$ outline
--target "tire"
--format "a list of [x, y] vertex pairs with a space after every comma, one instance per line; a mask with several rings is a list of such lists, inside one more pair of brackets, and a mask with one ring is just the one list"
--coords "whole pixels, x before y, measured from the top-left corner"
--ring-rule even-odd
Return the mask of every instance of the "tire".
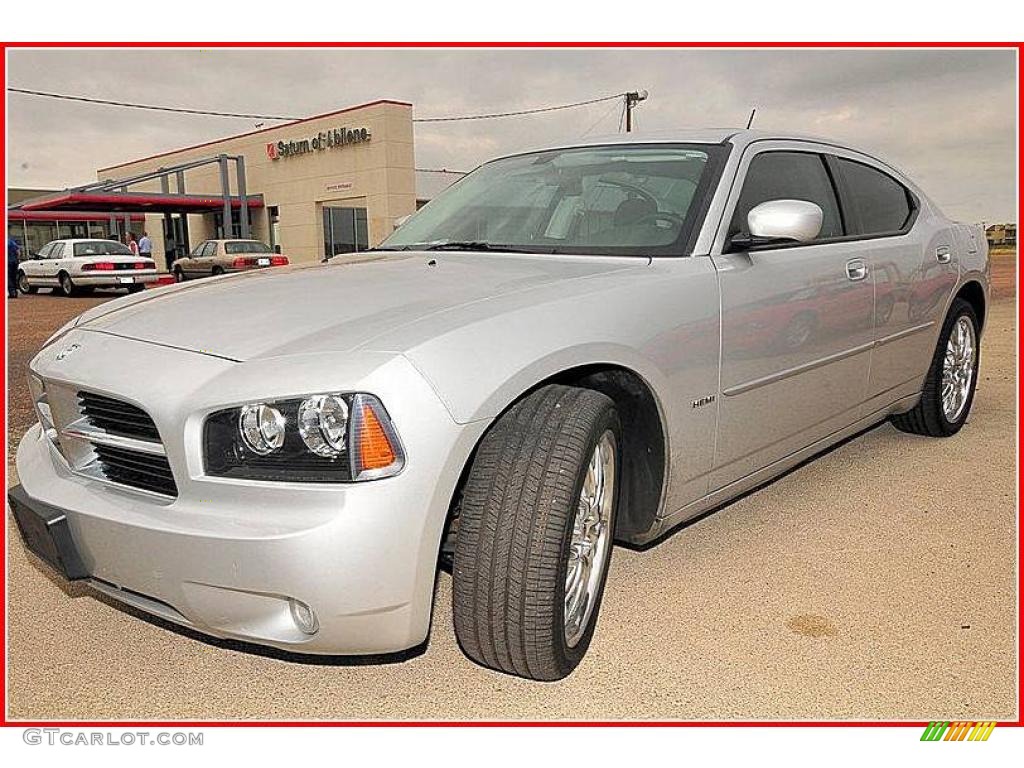
[[58, 276], [59, 284], [59, 288], [54, 290], [65, 297], [73, 297], [77, 295], [77, 290], [70, 275], [65, 272], [61, 272]]
[[[457, 523], [453, 576], [453, 611], [456, 635], [464, 652], [475, 662], [502, 672], [536, 680], [554, 681], [569, 675], [581, 661], [593, 636], [610, 561], [619, 494], [621, 427], [613, 401], [597, 391], [551, 384], [531, 393], [502, 415], [481, 442], [467, 478]], [[565, 622], [567, 578], [581, 496], [593, 456], [605, 455], [604, 472], [611, 471], [610, 489], [606, 486], [605, 503], [592, 550], [594, 566], [590, 573], [587, 606], [571, 634]]]
[[27, 276], [24, 272], [19, 270], [17, 274], [17, 287], [20, 292], [24, 294], [36, 294], [38, 291], [38, 287], [29, 284]]
[[175, 282], [180, 283], [185, 282], [186, 278], [184, 272], [179, 268], [175, 268], [174, 271]]
[[224, 270], [220, 266], [215, 266], [212, 270], [211, 275], [214, 277], [219, 276], [225, 274]]
[[[925, 381], [920, 400], [910, 412], [891, 416], [890, 420], [897, 429], [909, 433], [934, 437], [948, 437], [957, 433], [966, 421], [972, 405], [977, 383], [977, 376], [980, 359], [980, 347], [978, 342], [979, 324], [977, 316], [972, 306], [962, 299], [955, 299], [944, 322]], [[950, 337], [962, 319], [968, 321], [973, 332], [973, 363], [970, 367], [970, 377], [965, 397], [957, 412], [947, 415], [942, 396], [944, 368]]]

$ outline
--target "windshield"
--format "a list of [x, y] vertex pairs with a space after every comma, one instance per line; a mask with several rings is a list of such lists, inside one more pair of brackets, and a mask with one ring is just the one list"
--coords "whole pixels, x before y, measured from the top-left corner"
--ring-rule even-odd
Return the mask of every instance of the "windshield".
[[109, 255], [118, 256], [133, 256], [132, 252], [127, 246], [113, 241], [103, 240], [80, 242], [74, 244], [73, 249], [74, 257], [103, 256]]
[[226, 254], [262, 254], [271, 253], [272, 249], [264, 243], [257, 241], [233, 241], [224, 243], [224, 250]]
[[487, 163], [439, 195], [382, 243], [381, 249], [404, 249], [457, 247], [549, 253], [579, 253], [613, 255], [679, 254], [710, 179], [712, 162], [723, 148], [718, 146], [645, 144], [579, 148], [520, 155]]

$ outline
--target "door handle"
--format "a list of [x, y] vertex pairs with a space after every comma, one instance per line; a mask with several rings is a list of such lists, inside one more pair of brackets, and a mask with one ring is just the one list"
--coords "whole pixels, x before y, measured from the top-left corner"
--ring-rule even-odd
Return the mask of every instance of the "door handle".
[[846, 273], [849, 280], [854, 281], [862, 280], [866, 278], [868, 273], [868, 268], [863, 259], [852, 259], [846, 263]]
[[951, 250], [949, 246], [940, 246], [936, 248], [935, 254], [936, 260], [940, 263], [945, 264], [951, 262]]

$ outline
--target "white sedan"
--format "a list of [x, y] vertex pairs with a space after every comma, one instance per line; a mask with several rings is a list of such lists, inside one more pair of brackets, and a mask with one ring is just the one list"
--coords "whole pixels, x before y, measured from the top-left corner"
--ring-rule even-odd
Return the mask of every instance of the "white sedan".
[[158, 279], [156, 265], [152, 260], [134, 255], [128, 247], [115, 241], [99, 239], [65, 239], [48, 242], [39, 252], [31, 254], [31, 258], [18, 264], [18, 289], [24, 293], [35, 293], [40, 288], [50, 288], [68, 297], [97, 287], [112, 288], [126, 288], [130, 294], [142, 290], [147, 283], [154, 283]]

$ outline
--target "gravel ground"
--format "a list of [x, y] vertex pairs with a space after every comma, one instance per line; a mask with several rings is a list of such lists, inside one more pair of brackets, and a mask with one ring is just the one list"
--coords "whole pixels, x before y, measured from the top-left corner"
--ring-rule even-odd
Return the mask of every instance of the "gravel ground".
[[[886, 425], [875, 428], [685, 529], [645, 553], [617, 548], [597, 634], [584, 663], [568, 680], [552, 684], [530, 683], [477, 668], [459, 653], [451, 626], [451, 579], [441, 574], [430, 641], [425, 653], [400, 662], [370, 665], [365, 660], [301, 659], [216, 641], [140, 619], [85, 590], [61, 588], [26, 554], [8, 518], [8, 709], [11, 719], [299, 718], [418, 719], [900, 719], [1016, 719], [1015, 317], [1013, 255], [995, 258], [997, 294], [984, 340], [979, 386], [970, 422], [950, 441], [907, 436]], [[9, 436], [12, 446], [32, 421], [24, 385], [27, 360], [55, 328], [101, 298], [68, 300], [42, 295], [9, 302]]]

